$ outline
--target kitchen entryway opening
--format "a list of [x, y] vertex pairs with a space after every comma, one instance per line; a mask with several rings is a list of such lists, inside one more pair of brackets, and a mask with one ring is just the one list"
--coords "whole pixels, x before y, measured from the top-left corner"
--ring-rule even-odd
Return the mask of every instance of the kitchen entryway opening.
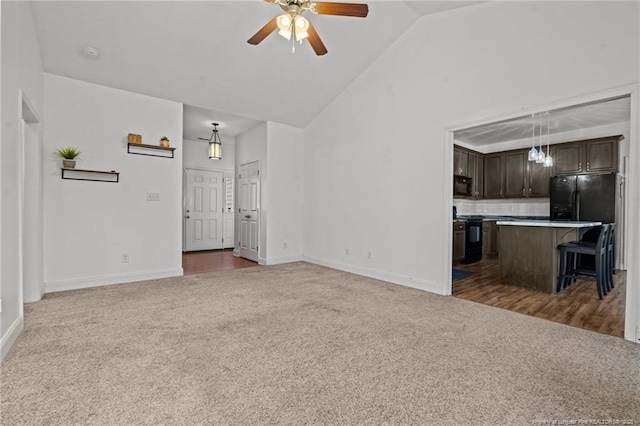
[[[638, 276], [637, 266], [632, 262], [639, 250], [636, 222], [626, 219], [638, 216], [639, 208], [636, 196], [640, 164], [638, 157], [637, 85], [549, 106], [468, 125], [454, 127], [449, 130], [446, 159], [452, 166], [449, 187], [453, 189], [450, 203], [443, 214], [452, 217], [449, 240], [451, 249], [444, 255], [451, 266], [443, 293], [468, 300], [635, 341], [638, 323], [638, 284], [631, 279]], [[607, 246], [615, 261], [611, 268], [599, 266], [603, 283], [605, 271], [614, 270], [612, 288], [604, 285], [605, 295], [600, 299], [595, 282], [578, 275], [577, 280], [561, 280], [562, 285], [557, 285], [561, 267], [558, 246], [576, 241], [585, 246], [594, 247], [603, 224], [615, 223], [616, 237]], [[595, 268], [586, 254], [564, 265], [566, 271], [586, 272], [588, 267]], [[534, 150], [545, 154], [539, 162], [532, 155]], [[545, 164], [544, 156], [554, 159]], [[575, 181], [575, 188], [566, 190]]]

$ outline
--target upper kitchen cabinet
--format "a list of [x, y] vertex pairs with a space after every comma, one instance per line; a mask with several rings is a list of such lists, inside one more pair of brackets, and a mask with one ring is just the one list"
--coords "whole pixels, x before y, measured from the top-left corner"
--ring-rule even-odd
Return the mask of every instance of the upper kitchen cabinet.
[[567, 143], [559, 144], [554, 146], [555, 154], [554, 161], [556, 174], [576, 174], [582, 172], [583, 156], [583, 144], [580, 142], [576, 142], [572, 143]]
[[470, 177], [469, 170], [469, 151], [460, 147], [454, 146], [454, 175]]
[[527, 167], [528, 157], [527, 159], [528, 150], [516, 150], [504, 152], [504, 198], [518, 198], [527, 196], [528, 192], [526, 187]]
[[468, 158], [468, 167], [469, 175], [472, 179], [472, 194], [471, 198], [478, 199], [482, 198], [484, 193], [483, 183], [484, 177], [484, 157], [482, 154], [469, 151]]
[[[552, 167], [544, 167], [543, 163], [538, 163], [534, 162], [528, 162], [527, 185], [527, 197], [550, 197], [550, 179], [552, 175]], [[555, 159], [553, 148], [552, 155]]]
[[619, 141], [623, 138], [619, 135], [614, 137], [589, 140], [584, 142], [584, 149], [587, 173], [601, 173], [618, 172], [618, 158]]
[[570, 174], [609, 173], [618, 171], [618, 154], [619, 142], [623, 136], [618, 135], [614, 136], [554, 145], [555, 153], [554, 160], [556, 174]]
[[522, 150], [504, 151], [504, 198], [545, 197], [549, 197], [549, 180], [551, 176], [551, 167], [546, 167], [541, 163], [532, 162], [528, 161], [528, 148]]
[[503, 198], [503, 153], [496, 153], [494, 154], [488, 154], [484, 156], [484, 198], [490, 199], [491, 198]]

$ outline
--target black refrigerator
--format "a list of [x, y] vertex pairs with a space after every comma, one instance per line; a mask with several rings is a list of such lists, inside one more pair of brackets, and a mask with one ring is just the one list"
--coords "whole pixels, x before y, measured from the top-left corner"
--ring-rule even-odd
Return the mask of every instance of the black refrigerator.
[[605, 223], [614, 223], [616, 219], [616, 208], [617, 192], [620, 180], [617, 173], [609, 174], [571, 175], [551, 177], [550, 185], [550, 220], [582, 221], [599, 221]]

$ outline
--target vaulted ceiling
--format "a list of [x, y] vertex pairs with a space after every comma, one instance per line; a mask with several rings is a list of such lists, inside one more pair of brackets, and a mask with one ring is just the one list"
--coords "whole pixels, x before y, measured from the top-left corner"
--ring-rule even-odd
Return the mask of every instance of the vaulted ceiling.
[[[422, 15], [475, 4], [480, 2], [434, 1], [369, 1], [369, 15], [366, 19], [337, 16], [308, 15], [329, 51], [327, 55], [318, 58], [306, 42], [291, 53], [291, 43], [274, 33], [257, 46], [248, 45], [247, 40], [270, 19], [283, 11], [277, 6], [260, 0], [246, 1], [195, 1], [134, 2], [122, 1], [99, 2], [93, 1], [33, 2], [32, 7], [45, 71], [90, 82], [175, 101], [204, 110], [261, 121], [269, 120], [300, 127], [305, 126], [409, 27]], [[98, 49], [98, 59], [89, 59], [80, 53], [86, 45]], [[192, 128], [192, 134], [211, 127], [203, 122], [202, 129]], [[230, 133], [238, 132], [227, 128]]]

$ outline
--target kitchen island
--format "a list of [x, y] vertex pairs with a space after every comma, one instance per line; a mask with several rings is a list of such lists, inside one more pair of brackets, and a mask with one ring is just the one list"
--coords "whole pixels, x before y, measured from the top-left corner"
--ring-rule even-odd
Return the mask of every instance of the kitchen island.
[[557, 247], [561, 243], [578, 240], [582, 233], [591, 228], [601, 225], [602, 222], [532, 220], [528, 221], [500, 221], [496, 223], [499, 227], [499, 264], [502, 278], [510, 285], [528, 288], [547, 293], [554, 293], [556, 289], [556, 283], [559, 270], [559, 259]]

